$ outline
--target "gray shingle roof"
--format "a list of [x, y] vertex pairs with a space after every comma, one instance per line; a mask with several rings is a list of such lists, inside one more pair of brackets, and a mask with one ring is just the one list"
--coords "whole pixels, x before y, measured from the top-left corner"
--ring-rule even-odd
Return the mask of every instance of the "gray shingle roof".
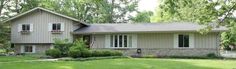
[[[200, 29], [204, 28], [204, 25], [200, 25], [195, 23], [141, 23], [139, 24], [92, 24], [87, 27], [85, 27], [78, 29], [73, 32], [76, 34], [84, 34], [101, 33], [127, 33], [144, 32], [195, 32]], [[218, 27], [220, 28], [215, 28], [210, 32], [220, 32], [225, 31], [228, 29], [224, 27]]]

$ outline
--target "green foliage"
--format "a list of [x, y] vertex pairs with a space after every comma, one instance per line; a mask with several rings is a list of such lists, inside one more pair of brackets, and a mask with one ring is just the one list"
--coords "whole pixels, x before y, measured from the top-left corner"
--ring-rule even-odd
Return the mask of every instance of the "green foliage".
[[8, 52], [13, 49], [10, 48], [10, 40], [9, 42], [10, 38], [10, 29], [8, 24], [2, 23], [0, 21], [0, 49], [4, 49], [6, 53], [7, 52]]
[[143, 12], [138, 12], [138, 14], [133, 18], [131, 18], [132, 21], [136, 23], [141, 23], [148, 22], [146, 23], [151, 22], [150, 20], [152, 19], [150, 19], [153, 14], [153, 12], [149, 11], [145, 11]]
[[112, 50], [104, 50], [106, 51], [100, 50], [94, 50], [96, 51], [92, 51], [92, 56], [95, 57], [99, 57], [112, 56], [122, 56], [123, 54], [121, 52]]
[[170, 22], [174, 21], [183, 22], [190, 22], [202, 24], [206, 26], [205, 28], [197, 30], [202, 34], [205, 34], [212, 30], [212, 28], [215, 28], [221, 26], [226, 26], [228, 29], [229, 27], [229, 32], [223, 33], [222, 36], [222, 44], [225, 48], [229, 48], [227, 46], [231, 45], [235, 45], [236, 39], [236, 24], [235, 26], [236, 21], [235, 18], [236, 16], [233, 15], [234, 12], [232, 11], [236, 10], [236, 1], [234, 0], [163, 0], [159, 7], [157, 9], [154, 16], [150, 19], [152, 19], [152, 22]]
[[[75, 18], [82, 21], [82, 22], [93, 23], [106, 23], [123, 22], [127, 22], [131, 19], [126, 17], [132, 16], [129, 14], [137, 11], [138, 1], [139, 0], [25, 0], [24, 4], [20, 2], [18, 5], [22, 8], [16, 9], [13, 10], [17, 10], [21, 12], [24, 12], [31, 9], [39, 6], [42, 7], [58, 12]], [[15, 1], [13, 2], [18, 2], [16, 1]]]
[[74, 57], [72, 58], [85, 57], [89, 57], [90, 53], [87, 51], [89, 51], [86, 47], [86, 45], [84, 41], [82, 40], [84, 39], [78, 39], [80, 40], [76, 40], [73, 44], [71, 48], [70, 46], [69, 52], [69, 56]]
[[58, 58], [61, 57], [61, 51], [58, 49], [48, 49], [50, 50], [46, 50], [45, 54], [54, 58]]
[[72, 45], [71, 41], [70, 43], [68, 39], [60, 40], [62, 39], [54, 39], [54, 45], [53, 43], [54, 48], [60, 50], [62, 55], [63, 56], [67, 56], [68, 54], [69, 49]]
[[80, 50], [76, 47], [71, 47], [69, 51], [69, 56], [75, 58], [82, 56], [81, 55], [81, 50]]

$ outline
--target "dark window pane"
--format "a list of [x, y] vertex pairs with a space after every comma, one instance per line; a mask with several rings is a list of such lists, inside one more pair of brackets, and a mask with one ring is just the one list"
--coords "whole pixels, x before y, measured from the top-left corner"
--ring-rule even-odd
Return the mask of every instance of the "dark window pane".
[[115, 44], [114, 42], [115, 46], [116, 48], [118, 43], [117, 35], [115, 35]]
[[25, 52], [32, 52], [32, 46], [25, 46]]
[[26, 30], [30, 30], [30, 25], [26, 25]]
[[123, 42], [122, 35], [119, 35], [119, 47], [122, 47], [123, 43], [122, 45]]
[[57, 29], [55, 30], [60, 30], [61, 28], [61, 24], [57, 24]]
[[190, 36], [186, 35], [184, 37], [184, 47], [189, 47], [189, 37]]
[[56, 24], [52, 24], [52, 30], [56, 30]]
[[178, 41], [179, 43], [178, 42], [179, 47], [183, 47], [183, 35], [179, 35], [178, 37]]
[[124, 35], [124, 47], [127, 47], [127, 35]]
[[23, 31], [26, 30], [25, 25], [22, 25], [22, 29]]

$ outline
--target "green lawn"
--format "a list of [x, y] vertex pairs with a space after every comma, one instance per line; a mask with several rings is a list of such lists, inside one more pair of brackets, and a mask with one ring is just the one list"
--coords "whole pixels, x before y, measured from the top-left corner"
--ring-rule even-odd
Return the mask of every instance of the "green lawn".
[[[24, 62], [25, 61], [19, 62], [15, 62], [13, 61], [29, 60], [33, 60], [33, 58], [25, 58], [19, 57], [21, 58], [17, 59], [13, 57], [0, 57], [0, 69], [232, 69], [236, 68], [236, 60], [219, 60], [201, 59], [160, 59], [138, 58], [131, 58], [113, 59], [94, 60], [86, 61], [58, 61], [54, 62], [50, 61], [42, 61]], [[7, 60], [9, 61], [4, 61]]]

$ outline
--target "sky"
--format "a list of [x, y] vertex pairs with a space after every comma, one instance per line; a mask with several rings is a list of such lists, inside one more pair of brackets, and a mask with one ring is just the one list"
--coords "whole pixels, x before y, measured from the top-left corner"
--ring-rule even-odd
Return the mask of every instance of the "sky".
[[158, 5], [160, 1], [161, 0], [140, 0], [138, 4], [138, 10], [141, 11], [146, 11], [144, 10], [149, 11], [155, 11], [155, 10]]

